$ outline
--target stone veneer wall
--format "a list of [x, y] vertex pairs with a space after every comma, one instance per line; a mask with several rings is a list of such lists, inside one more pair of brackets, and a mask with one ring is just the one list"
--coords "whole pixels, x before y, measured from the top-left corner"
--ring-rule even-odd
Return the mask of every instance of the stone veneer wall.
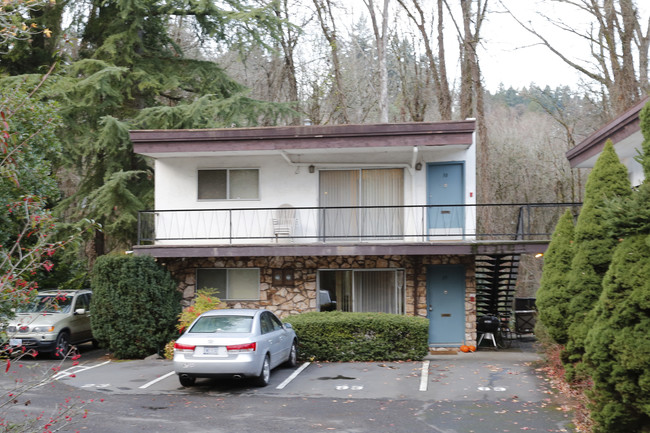
[[[260, 299], [256, 301], [225, 301], [229, 308], [265, 308], [283, 317], [309, 311], [317, 311], [317, 271], [325, 269], [403, 269], [405, 273], [405, 307], [407, 315], [427, 317], [426, 286], [426, 265], [465, 264], [467, 269], [465, 299], [466, 321], [465, 344], [476, 345], [476, 290], [474, 260], [473, 256], [312, 256], [308, 257], [251, 257], [221, 258], [159, 259], [160, 263], [164, 264], [179, 283], [179, 289], [183, 294], [183, 306], [189, 305], [196, 295], [196, 270], [200, 268], [260, 268]], [[273, 271], [279, 269], [293, 269], [294, 286], [276, 286], [272, 284]], [[437, 348], [434, 350], [447, 350], [450, 348]]]

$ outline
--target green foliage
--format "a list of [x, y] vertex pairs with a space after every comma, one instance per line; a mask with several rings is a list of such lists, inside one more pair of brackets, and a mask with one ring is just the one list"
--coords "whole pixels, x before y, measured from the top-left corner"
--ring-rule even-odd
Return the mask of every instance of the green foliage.
[[543, 323], [548, 334], [556, 343], [563, 344], [567, 341], [568, 322], [566, 321], [567, 311], [570, 299], [567, 292], [568, 276], [571, 266], [573, 255], [572, 245], [574, 233], [573, 215], [569, 209], [559, 220], [551, 239], [549, 246], [544, 256], [544, 266], [539, 288], [536, 297], [536, 303], [539, 313], [539, 323]]
[[312, 312], [289, 317], [284, 320], [292, 325], [297, 335], [300, 346], [300, 356], [305, 359], [325, 361], [378, 361], [419, 360], [428, 354], [428, 320], [423, 318], [379, 313], [350, 313], [338, 312]]
[[[180, 313], [176, 327], [178, 331], [182, 333], [188, 327], [193, 323], [196, 318], [205, 312], [220, 308], [220, 300], [211, 294], [214, 293], [214, 289], [202, 289], [204, 290], [199, 290], [193, 302], [193, 304], [186, 308]], [[172, 340], [165, 345], [164, 358], [169, 359], [173, 359], [173, 348], [176, 340]]]
[[649, 230], [642, 234], [632, 235], [624, 239], [616, 249], [608, 272], [603, 280], [603, 292], [594, 310], [594, 322], [586, 338], [584, 359], [594, 384], [590, 396], [593, 402], [592, 417], [597, 423], [596, 433], [624, 433], [645, 431], [642, 427], [650, 425], [650, 341], [648, 337], [650, 330], [650, 245], [648, 236]]
[[94, 266], [91, 286], [93, 290], [92, 307], [93, 314], [91, 322], [94, 338], [103, 346], [107, 348], [118, 358], [138, 358], [162, 351], [165, 345], [175, 334], [175, 326], [180, 310], [180, 294], [168, 271], [156, 263], [152, 257], [146, 256], [107, 255], [99, 258]]
[[[146, 160], [133, 153], [128, 137], [129, 128], [203, 128], [242, 125], [274, 124], [278, 119], [294, 114], [287, 105], [266, 103], [249, 98], [244, 87], [233, 80], [214, 62], [188, 58], [174, 39], [170, 26], [181, 25], [185, 34], [199, 42], [210, 39], [210, 43], [236, 45], [245, 51], [252, 45], [271, 46], [282, 21], [275, 15], [271, 4], [260, 7], [257, 1], [239, 0], [225, 3], [198, 1], [174, 4], [148, 0], [91, 0], [90, 4], [77, 2], [35, 3], [33, 16], [41, 19], [53, 31], [51, 41], [60, 41], [65, 32], [59, 23], [71, 20], [80, 38], [74, 50], [64, 52], [65, 60], [56, 70], [56, 75], [35, 94], [43, 100], [60, 101], [65, 125], [61, 132], [67, 169], [80, 179], [78, 189], [57, 207], [60, 215], [71, 221], [88, 218], [102, 225], [103, 231], [95, 233], [95, 255], [101, 255], [108, 251], [129, 248], [134, 241], [137, 210], [153, 206], [153, 177]], [[12, 45], [0, 66], [18, 76], [0, 78], [0, 87], [26, 80], [38, 79], [34, 74], [52, 64], [55, 51], [44, 51], [44, 56], [35, 56], [36, 50], [51, 47], [39, 39]]]
[[60, 125], [61, 120], [57, 112], [57, 104], [50, 102], [41, 103], [33, 100], [20, 88], [0, 89], [0, 109], [3, 113], [6, 124], [1, 130], [9, 133], [7, 146], [0, 149], [0, 207], [0, 246], [13, 240], [20, 231], [21, 222], [10, 213], [6, 212], [11, 203], [21, 200], [22, 196], [36, 195], [44, 204], [55, 202], [61, 196], [56, 179], [53, 175], [60, 161], [61, 143], [56, 134], [56, 130]]
[[576, 224], [574, 236], [574, 254], [569, 275], [569, 283], [567, 287], [567, 296], [571, 299], [567, 312], [567, 319], [570, 324], [564, 358], [570, 362], [580, 362], [584, 348], [584, 342], [587, 332], [592, 325], [589, 313], [598, 299], [602, 289], [602, 280], [608, 268], [614, 248], [618, 242], [617, 237], [612, 234], [606, 221], [606, 212], [608, 201], [620, 197], [629, 197], [632, 192], [626, 168], [620, 161], [609, 140], [589, 176], [586, 186], [584, 203]]
[[640, 128], [643, 135], [644, 139], [642, 143], [642, 155], [640, 155], [640, 161], [643, 168], [646, 179], [650, 178], [650, 102], [643, 107], [639, 114], [640, 120]]

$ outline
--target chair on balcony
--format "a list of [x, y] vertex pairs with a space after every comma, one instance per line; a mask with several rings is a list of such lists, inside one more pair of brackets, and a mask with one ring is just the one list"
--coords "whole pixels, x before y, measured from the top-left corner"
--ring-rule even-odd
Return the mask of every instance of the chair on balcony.
[[278, 242], [279, 238], [291, 238], [296, 222], [296, 211], [290, 204], [283, 204], [275, 211], [275, 215], [273, 219], [273, 224], [274, 234], [276, 238], [276, 242]]

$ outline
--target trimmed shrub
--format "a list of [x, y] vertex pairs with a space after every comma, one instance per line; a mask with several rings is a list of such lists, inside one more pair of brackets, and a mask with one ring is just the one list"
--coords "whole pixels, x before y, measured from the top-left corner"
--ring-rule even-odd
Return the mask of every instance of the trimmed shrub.
[[167, 270], [156, 263], [152, 257], [144, 256], [109, 255], [99, 257], [94, 267], [91, 284], [93, 291], [91, 309], [92, 313], [91, 324], [93, 335], [100, 345], [108, 349], [118, 358], [140, 358], [162, 351], [165, 345], [176, 334], [175, 327], [181, 309], [180, 304], [181, 295]]
[[566, 363], [568, 374], [573, 373], [570, 364], [581, 361], [584, 350], [584, 343], [588, 331], [592, 325], [593, 316], [588, 315], [602, 292], [602, 280], [609, 266], [614, 249], [618, 242], [617, 238], [609, 229], [605, 215], [608, 201], [620, 197], [631, 197], [632, 191], [626, 168], [620, 161], [613, 147], [612, 141], [608, 141], [587, 180], [584, 203], [576, 224], [574, 235], [574, 252], [567, 291], [571, 300], [567, 312], [567, 319], [569, 323], [568, 339], [563, 358]]
[[567, 292], [568, 278], [573, 256], [572, 244], [574, 232], [573, 214], [568, 209], [558, 222], [544, 257], [543, 273], [540, 282], [540, 286], [536, 295], [536, 304], [539, 314], [538, 325], [543, 324], [548, 334], [556, 343], [565, 344], [567, 340], [568, 324], [566, 317], [570, 298]]
[[362, 361], [380, 361], [419, 360], [428, 354], [428, 319], [417, 317], [380, 313], [352, 313], [335, 311], [337, 312], [311, 312], [289, 317], [284, 320], [292, 325], [297, 335], [300, 346], [300, 355], [302, 359], [339, 362]]

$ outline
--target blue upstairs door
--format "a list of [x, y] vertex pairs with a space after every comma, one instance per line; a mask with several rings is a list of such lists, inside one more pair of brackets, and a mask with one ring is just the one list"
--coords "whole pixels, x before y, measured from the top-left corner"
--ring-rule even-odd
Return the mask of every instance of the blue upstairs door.
[[435, 163], [427, 165], [427, 202], [429, 206], [427, 214], [428, 233], [429, 237], [441, 237], [448, 236], [452, 238], [463, 237], [465, 230], [465, 214], [463, 206], [443, 206], [447, 205], [464, 205], [464, 164], [460, 162], [450, 162], [448, 163]]
[[427, 278], [426, 282], [427, 292], [427, 304], [429, 324], [429, 345], [436, 346], [455, 347], [463, 344], [465, 339], [465, 293], [466, 289], [465, 280], [466, 271], [464, 265], [432, 265], [427, 268]]

